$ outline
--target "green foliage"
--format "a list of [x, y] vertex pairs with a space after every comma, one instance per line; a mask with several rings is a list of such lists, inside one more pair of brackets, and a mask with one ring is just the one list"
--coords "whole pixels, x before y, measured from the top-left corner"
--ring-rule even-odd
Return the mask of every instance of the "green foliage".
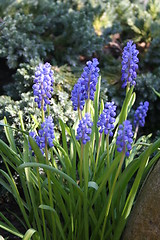
[[22, 13], [18, 12], [12, 16], [8, 15], [3, 18], [3, 24], [1, 28], [0, 43], [0, 57], [6, 58], [9, 68], [17, 68], [21, 61], [22, 62], [28, 62], [32, 59], [38, 58], [38, 57], [42, 58], [46, 57], [47, 53], [53, 50], [53, 45], [51, 42], [45, 41], [42, 39], [40, 35], [37, 27], [33, 22], [33, 15], [31, 14], [26, 15]]
[[15, 100], [19, 100], [21, 99], [21, 95], [22, 93], [26, 93], [31, 90], [34, 78], [34, 72], [37, 65], [39, 64], [40, 60], [31, 60], [30, 63], [20, 63], [18, 68], [15, 74], [12, 75], [14, 81], [6, 85], [4, 85], [3, 89], [5, 94]]
[[[83, 116], [86, 111], [90, 111], [93, 122], [92, 132], [90, 140], [86, 145], [76, 140], [76, 132], [78, 116], [71, 116], [75, 123], [72, 127], [65, 123], [60, 119], [59, 120], [61, 131], [61, 141], [58, 140], [57, 133], [54, 142], [54, 146], [49, 149], [46, 143], [45, 150], [45, 154], [43, 155], [36, 143], [30, 136], [23, 122], [23, 116], [19, 112], [19, 118], [20, 128], [9, 127], [6, 117], [1, 125], [4, 129], [8, 144], [0, 139], [0, 154], [7, 170], [0, 169], [0, 184], [12, 194], [20, 209], [22, 216], [20, 220], [25, 229], [25, 234], [18, 231], [11, 222], [2, 213], [0, 216], [3, 221], [0, 221], [0, 227], [23, 239], [30, 239], [37, 240], [39, 239], [50, 240], [54, 237], [56, 239], [87, 239], [108, 239], [119, 240], [122, 234], [136, 197], [138, 191], [142, 181], [150, 169], [160, 157], [160, 139], [152, 143], [146, 143], [147, 139], [144, 136], [137, 139], [137, 132], [134, 128], [134, 138], [131, 151], [129, 157], [125, 157], [125, 149], [121, 152], [117, 152], [116, 145], [118, 125], [128, 118], [128, 115], [135, 101], [135, 96], [134, 87], [128, 89], [120, 111], [114, 124], [114, 135], [112, 139], [108, 135], [100, 135], [96, 126], [97, 122], [98, 116], [103, 110], [104, 106], [103, 102], [99, 103], [100, 89], [100, 77], [96, 91], [94, 102], [87, 103], [81, 115]], [[54, 92], [62, 103], [63, 107], [68, 104], [68, 99], [67, 90], [70, 90], [69, 86], [62, 84], [66, 89], [66, 96], [60, 95], [61, 83], [62, 78], [58, 79], [58, 73], [55, 79], [56, 91]], [[28, 115], [36, 111], [33, 101], [33, 97], [24, 94], [24, 98], [23, 107], [30, 105], [30, 109], [28, 109]], [[37, 110], [39, 113], [38, 117], [32, 116], [31, 129], [36, 130], [41, 123], [41, 111]], [[13, 130], [20, 133], [22, 138], [22, 149], [18, 148], [14, 137]], [[53, 118], [61, 118], [58, 114], [58, 104], [54, 104], [52, 100], [50, 107], [50, 113], [55, 112]], [[18, 176], [22, 190], [21, 195], [12, 173], [13, 169]], [[29, 151], [28, 140], [33, 150], [35, 155]], [[65, 68], [61, 70], [65, 72]]]
[[154, 105], [157, 99], [157, 97], [154, 93], [152, 89], [152, 87], [156, 89], [158, 91], [160, 91], [160, 84], [159, 86], [160, 79], [160, 75], [158, 71], [156, 74], [148, 72], [149, 73], [143, 74], [141, 74], [141, 75], [137, 77], [136, 82], [136, 88], [135, 86], [136, 92], [141, 101], [145, 99], [149, 99], [148, 100], [151, 104], [150, 108], [153, 109], [154, 107]]
[[[61, 62], [68, 61], [70, 62], [71, 55], [75, 56], [86, 54], [84, 55], [90, 56], [94, 53], [102, 48], [103, 39], [97, 36], [93, 27], [93, 20], [94, 16], [92, 12], [96, 9], [92, 9], [90, 5], [86, 4], [78, 10], [78, 6], [72, 7], [72, 3], [52, 1], [48, 0], [49, 1], [23, 1], [10, 3], [8, 7], [4, 12], [1, 26], [0, 45], [0, 56], [7, 59], [8, 66], [11, 68], [17, 68], [19, 64], [24, 62], [27, 63], [34, 59], [45, 59], [49, 57], [52, 61], [55, 59]], [[53, 53], [54, 47], [56, 52]]]
[[[147, 64], [148, 65], [155, 68], [156, 67], [158, 67], [160, 63], [160, 52], [159, 54], [160, 50], [160, 33], [159, 36], [156, 37], [152, 40], [148, 50], [145, 57], [145, 61]], [[159, 28], [160, 26], [160, 25], [158, 26]]]
[[143, 74], [137, 77], [136, 91], [139, 102], [141, 101], [145, 101], [143, 100], [146, 99], [149, 101], [150, 105], [149, 109], [150, 121], [148, 118], [146, 128], [148, 128], [154, 135], [155, 136], [157, 131], [160, 127], [160, 117], [158, 113], [160, 109], [160, 105], [159, 101], [158, 96], [154, 93], [152, 88], [155, 88], [159, 93], [160, 89], [160, 84], [159, 86], [160, 79], [160, 75], [158, 70], [156, 73], [156, 74], [149, 73], [145, 74]]
[[[105, 82], [104, 84], [109, 84], [107, 89], [102, 87], [102, 92], [103, 98], [107, 98], [106, 93], [109, 99], [114, 98], [117, 104], [121, 106], [122, 102], [119, 92], [121, 64], [119, 60], [123, 48], [122, 39], [125, 41], [133, 36], [140, 50], [141, 68], [145, 69], [145, 73], [149, 78], [148, 68], [152, 70], [159, 66], [159, 43], [160, 39], [159, 30], [160, 19], [159, 10], [159, 4], [156, 0], [152, 1], [148, 1], [146, 5], [141, 1], [132, 1], [126, 0], [122, 1], [118, 0], [114, 1], [101, 1], [97, 2], [93, 1], [53, 1], [49, 0], [45, 1], [13, 1], [9, 0], [1, 3], [2, 17], [0, 39], [0, 55], [2, 60], [7, 61], [8, 66], [15, 69], [15, 73], [12, 76], [13, 82], [4, 86], [4, 94], [10, 96], [15, 100], [21, 100], [21, 93], [26, 93], [31, 90], [34, 67], [41, 61], [49, 61], [54, 65], [62, 65], [66, 63], [74, 67], [75, 72], [80, 59], [84, 60], [93, 55], [97, 55], [101, 61], [103, 78]], [[155, 101], [152, 92], [150, 96], [149, 84], [151, 83], [147, 80], [144, 91], [149, 96], [150, 106], [154, 106]], [[151, 76], [151, 81], [155, 85], [157, 73], [155, 71], [155, 76]], [[73, 85], [71, 82], [73, 76], [67, 78], [71, 89]], [[60, 95], [66, 94], [60, 86], [61, 90]], [[142, 48], [139, 43], [144, 43]], [[114, 38], [118, 32], [118, 38]], [[69, 88], [66, 93], [70, 94]]]

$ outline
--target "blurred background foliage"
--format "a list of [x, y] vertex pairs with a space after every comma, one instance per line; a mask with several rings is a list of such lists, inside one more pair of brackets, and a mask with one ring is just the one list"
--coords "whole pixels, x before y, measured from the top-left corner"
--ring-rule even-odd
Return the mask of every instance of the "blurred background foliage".
[[152, 86], [160, 93], [160, 4], [159, 0], [71, 0], [0, 0], [0, 84], [1, 88], [0, 93], [0, 120], [6, 115], [9, 122], [14, 125], [19, 126], [18, 111], [22, 110], [27, 130], [29, 130], [33, 120], [31, 114], [38, 119], [39, 113], [35, 106], [33, 99], [32, 89], [35, 67], [41, 62], [45, 63], [47, 61], [52, 64], [55, 75], [55, 83], [54, 92], [52, 100], [52, 113], [55, 118], [55, 125], [59, 117], [69, 124], [72, 124], [75, 117], [70, 100], [70, 93], [75, 83], [80, 76], [85, 62], [93, 57], [99, 58], [102, 80], [101, 97], [105, 100], [114, 100], [120, 108], [124, 98], [124, 92], [121, 88], [121, 54], [126, 43], [130, 38], [135, 42], [139, 51], [139, 56], [140, 62], [136, 88], [137, 100], [135, 104], [135, 109], [141, 101], [149, 100], [150, 104], [150, 108], [145, 127], [143, 131], [146, 134], [153, 132], [153, 137], [156, 137], [160, 128], [160, 101], [152, 90]]

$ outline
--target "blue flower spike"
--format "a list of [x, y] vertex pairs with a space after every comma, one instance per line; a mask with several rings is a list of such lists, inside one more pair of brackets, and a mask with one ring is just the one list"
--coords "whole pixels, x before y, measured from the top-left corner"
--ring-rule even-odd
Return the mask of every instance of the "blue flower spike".
[[115, 106], [114, 102], [107, 102], [105, 105], [105, 107], [102, 113], [99, 117], [97, 124], [97, 127], [101, 129], [99, 131], [101, 134], [104, 130], [104, 132], [107, 136], [108, 133], [111, 137], [113, 136], [113, 132], [112, 130], [114, 129], [114, 125], [116, 113], [116, 104]]
[[54, 80], [53, 75], [53, 70], [51, 70], [51, 66], [49, 63], [45, 63], [45, 64], [40, 63], [36, 70], [35, 75], [34, 84], [32, 88], [33, 88], [33, 92], [35, 97], [35, 102], [37, 102], [38, 106], [38, 108], [41, 108], [43, 103], [43, 110], [46, 111], [47, 109], [47, 105], [50, 105], [50, 101], [51, 95], [53, 91], [53, 84]]
[[134, 117], [134, 124], [135, 128], [137, 126], [144, 127], [145, 123], [145, 117], [147, 116], [147, 112], [149, 107], [149, 102], [147, 101], [143, 102], [145, 103], [141, 102], [139, 106], [135, 112]]
[[77, 130], [77, 134], [76, 139], [79, 140], [81, 139], [83, 144], [85, 145], [89, 140], [90, 142], [90, 137], [92, 130], [93, 122], [91, 121], [91, 117], [89, 113], [86, 113], [84, 117], [80, 120]]
[[85, 100], [83, 92], [84, 87], [82, 85], [81, 80], [80, 78], [76, 84], [75, 84], [73, 89], [71, 93], [71, 99], [73, 106], [74, 111], [77, 111], [75, 110], [80, 109], [82, 111], [83, 109], [85, 104]]
[[99, 63], [97, 59], [98, 58], [93, 58], [92, 61], [88, 61], [86, 64], [86, 65], [83, 70], [84, 70], [81, 76], [82, 85], [85, 86], [85, 92], [84, 90], [85, 98], [86, 99], [90, 98], [93, 102], [94, 98], [94, 94], [96, 90], [96, 86], [98, 81], [99, 73], [100, 70], [99, 69], [97, 66]]
[[84, 70], [74, 87], [71, 94], [71, 98], [73, 106], [73, 108], [75, 111], [79, 108], [81, 110], [83, 110], [85, 104], [85, 100], [90, 99], [93, 101], [94, 99], [94, 95], [96, 90], [96, 86], [98, 81], [99, 73], [99, 69], [97, 66], [99, 63], [97, 59], [93, 57], [92, 61], [88, 61], [86, 64], [86, 65], [83, 70]]
[[129, 157], [130, 153], [130, 151], [132, 148], [133, 137], [132, 126], [129, 120], [125, 120], [122, 125], [121, 123], [119, 126], [118, 134], [116, 142], [117, 147], [117, 151], [120, 152], [124, 151], [126, 156]]
[[137, 74], [136, 72], [138, 68], [138, 64], [139, 60], [137, 56], [139, 52], [136, 48], [136, 45], [132, 43], [134, 42], [130, 40], [131, 41], [127, 42], [127, 46], [125, 46], [122, 55], [122, 68], [121, 73], [122, 71], [122, 77], [121, 79], [123, 83], [122, 86], [122, 88], [124, 88], [129, 84], [131, 86], [136, 85], [135, 79], [136, 79]]
[[[38, 132], [38, 133], [37, 137], [36, 134], [34, 132], [30, 132], [30, 134], [29, 134], [36, 142], [40, 149], [42, 153], [43, 154], [44, 154], [44, 150], [47, 143], [48, 143], [48, 144], [50, 148], [53, 147], [53, 141], [55, 137], [54, 134], [54, 125], [53, 120], [51, 116], [49, 116], [45, 118], [45, 121], [41, 124], [41, 128]], [[31, 151], [31, 146], [30, 149]]]

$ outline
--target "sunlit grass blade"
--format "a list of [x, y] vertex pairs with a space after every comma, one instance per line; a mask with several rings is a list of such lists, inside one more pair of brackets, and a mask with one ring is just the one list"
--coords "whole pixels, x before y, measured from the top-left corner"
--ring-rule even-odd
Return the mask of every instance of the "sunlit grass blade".
[[31, 229], [28, 229], [23, 238], [23, 240], [30, 240], [33, 235], [37, 235], [34, 237], [34, 240], [40, 240], [40, 237], [35, 229], [29, 228]]
[[[13, 149], [13, 151], [17, 152], [15, 141], [13, 136], [13, 132], [11, 128], [4, 126], [4, 130], [8, 141], [10, 145], [11, 149]], [[8, 125], [6, 117], [4, 117], [4, 122], [7, 126]]]
[[14, 229], [16, 228], [11, 228], [11, 226], [9, 226], [4, 223], [0, 221], [0, 228], [4, 229], [5, 231], [9, 232], [14, 235], [20, 238], [23, 238], [23, 234], [19, 233], [18, 230]]
[[152, 89], [157, 96], [160, 97], [160, 93], [158, 92], [152, 87]]
[[0, 212], [0, 218], [3, 219], [3, 220], [8, 226], [9, 227], [13, 230], [16, 230], [17, 231], [13, 224]]

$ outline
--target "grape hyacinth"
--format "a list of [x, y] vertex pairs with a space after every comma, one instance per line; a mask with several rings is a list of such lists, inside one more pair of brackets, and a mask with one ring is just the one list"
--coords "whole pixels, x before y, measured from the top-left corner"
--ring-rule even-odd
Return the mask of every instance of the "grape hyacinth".
[[86, 64], [86, 65], [83, 70], [84, 70], [80, 78], [79, 78], [77, 83], [74, 87], [71, 94], [71, 98], [74, 110], [77, 110], [78, 108], [81, 110], [83, 110], [85, 104], [85, 100], [88, 99], [94, 100], [94, 94], [96, 90], [96, 85], [98, 81], [99, 73], [99, 69], [97, 66], [99, 63], [97, 59], [93, 57], [92, 61], [88, 61]]
[[125, 120], [122, 125], [121, 123], [119, 126], [118, 134], [116, 142], [117, 147], [117, 151], [120, 152], [125, 151], [125, 154], [128, 158], [129, 157], [130, 151], [132, 147], [133, 137], [132, 126], [129, 120]]
[[110, 136], [113, 136], [113, 134], [112, 130], [114, 129], [114, 125], [116, 113], [116, 104], [115, 106], [114, 102], [107, 102], [105, 105], [105, 107], [102, 113], [99, 117], [99, 119], [97, 123], [97, 127], [99, 128], [100, 127], [99, 133], [100, 132], [101, 134], [104, 130], [104, 132], [107, 136], [108, 133]]
[[124, 48], [122, 56], [122, 68], [121, 73], [122, 71], [122, 76], [121, 80], [123, 81], [122, 88], [125, 88], [129, 82], [131, 86], [134, 85], [136, 85], [135, 79], [137, 75], [136, 70], [137, 72], [138, 66], [139, 58], [138, 60], [137, 56], [139, 52], [136, 48], [136, 45], [132, 43], [134, 42], [130, 40]]
[[83, 144], [85, 144], [90, 140], [90, 136], [88, 135], [90, 135], [92, 131], [91, 127], [93, 126], [93, 122], [91, 121], [91, 117], [89, 113], [86, 113], [84, 118], [81, 119], [78, 126], [77, 130], [77, 134], [76, 139], [79, 140], [81, 139]]
[[74, 111], [75, 111], [79, 108], [81, 110], [83, 110], [85, 104], [85, 100], [84, 96], [83, 91], [84, 86], [82, 86], [81, 81], [81, 80], [80, 78], [76, 84], [75, 84], [73, 89], [71, 93], [71, 99], [73, 106]]
[[83, 91], [83, 92], [85, 99], [91, 99], [93, 102], [94, 98], [94, 94], [96, 90], [96, 85], [98, 81], [99, 73], [100, 70], [99, 69], [97, 66], [99, 63], [97, 59], [95, 58], [93, 58], [92, 61], [89, 61], [85, 64], [88, 66], [85, 66], [83, 70], [84, 70], [81, 76], [82, 86], [84, 86], [85, 91]]
[[149, 102], [147, 101], [146, 102], [145, 100], [144, 105], [142, 101], [139, 106], [135, 112], [134, 117], [134, 126], [137, 126], [144, 127], [145, 123], [145, 117], [147, 116], [147, 112], [149, 107]]
[[53, 75], [53, 70], [51, 70], [51, 66], [49, 63], [45, 63], [45, 64], [40, 63], [36, 70], [35, 75], [34, 84], [32, 88], [33, 88], [33, 92], [35, 97], [35, 102], [37, 102], [39, 108], [43, 107], [43, 110], [46, 111], [47, 107], [47, 105], [51, 105], [50, 104], [51, 93], [53, 92], [53, 84], [54, 80]]
[[[40, 149], [43, 155], [44, 153], [43, 149], [44, 149], [46, 144], [48, 143], [49, 147], [53, 147], [53, 139], [55, 138], [54, 133], [54, 125], [53, 120], [51, 116], [47, 116], [49, 117], [46, 117], [44, 122], [41, 124], [41, 128], [38, 132], [38, 133], [37, 137], [36, 134], [34, 132], [30, 132], [30, 134], [29, 134], [36, 142]], [[30, 149], [31, 151], [31, 146]]]

